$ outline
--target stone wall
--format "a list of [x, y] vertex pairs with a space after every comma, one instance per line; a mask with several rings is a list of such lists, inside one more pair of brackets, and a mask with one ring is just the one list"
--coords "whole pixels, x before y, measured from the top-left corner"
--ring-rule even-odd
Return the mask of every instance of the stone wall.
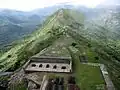
[[48, 72], [72, 72], [72, 60], [71, 62], [70, 58], [65, 58], [61, 57], [63, 58], [60, 58], [56, 57], [58, 58], [54, 57], [46, 57], [42, 58], [44, 57], [40, 58], [34, 57], [35, 58], [31, 58], [31, 59], [27, 65], [26, 64], [25, 71], [33, 71]]

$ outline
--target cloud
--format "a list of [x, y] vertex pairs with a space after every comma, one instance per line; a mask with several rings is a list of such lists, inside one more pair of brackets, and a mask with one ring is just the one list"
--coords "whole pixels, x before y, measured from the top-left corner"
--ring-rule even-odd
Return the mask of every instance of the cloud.
[[66, 2], [69, 0], [0, 0], [0, 8], [7, 8], [12, 9], [25, 10], [32, 10], [30, 9], [40, 8], [53, 5], [67, 1]]
[[102, 3], [100, 4], [107, 5], [115, 5], [120, 4], [120, 0], [106, 0]]
[[13, 9], [27, 11], [32, 10], [37, 8], [41, 8], [54, 5], [56, 4], [68, 2], [75, 5], [83, 5], [89, 7], [94, 7], [102, 3], [105, 4], [109, 4], [114, 2], [117, 3], [120, 1], [118, 0], [108, 0], [110, 1], [106, 0], [0, 0], [0, 8], [4, 8]]

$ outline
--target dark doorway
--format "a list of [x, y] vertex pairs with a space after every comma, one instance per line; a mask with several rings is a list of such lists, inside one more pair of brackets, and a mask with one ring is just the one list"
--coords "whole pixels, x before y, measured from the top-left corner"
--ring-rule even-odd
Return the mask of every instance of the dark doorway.
[[61, 69], [66, 69], [66, 66], [62, 66]]
[[40, 64], [39, 67], [42, 67], [44, 65]]
[[32, 67], [36, 67], [36, 65], [34, 64], [32, 64]]
[[46, 66], [46, 68], [49, 68], [50, 67], [48, 63]]
[[55, 65], [54, 64], [53, 69], [56, 69], [58, 67]]

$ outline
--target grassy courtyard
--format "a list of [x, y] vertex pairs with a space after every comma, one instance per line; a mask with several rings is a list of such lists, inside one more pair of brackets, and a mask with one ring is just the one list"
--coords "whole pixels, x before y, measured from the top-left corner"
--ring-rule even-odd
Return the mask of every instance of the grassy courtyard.
[[81, 63], [80, 62], [78, 55], [79, 55], [79, 54], [76, 48], [76, 51], [75, 48], [72, 48], [72, 52], [71, 53], [73, 60], [73, 69], [76, 79], [77, 84], [80, 88], [82, 90], [106, 90], [104, 89], [105, 85], [104, 87], [105, 83], [104, 80], [102, 76], [102, 74], [99, 67], [86, 65]]

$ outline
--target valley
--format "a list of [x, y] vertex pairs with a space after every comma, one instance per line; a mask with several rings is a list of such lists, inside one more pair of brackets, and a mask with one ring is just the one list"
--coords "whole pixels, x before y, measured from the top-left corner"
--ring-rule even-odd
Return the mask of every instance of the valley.
[[[27, 37], [23, 39], [18, 42], [9, 50], [1, 55], [0, 60], [0, 71], [3, 72], [7, 71], [10, 72], [15, 72], [10, 78], [9, 76], [10, 81], [8, 87], [13, 88], [14, 85], [15, 90], [20, 90], [21, 87], [22, 89], [21, 90], [26, 90], [26, 85], [24, 84], [24, 80], [25, 76], [29, 76], [36, 77], [36, 79], [41, 80], [40, 75], [43, 79], [44, 74], [47, 78], [54, 78], [59, 77], [61, 78], [65, 76], [67, 80], [70, 76], [76, 77], [75, 78], [75, 83], [80, 89], [81, 90], [106, 90], [107, 86], [107, 84], [105, 81], [104, 74], [103, 76], [102, 71], [100, 65], [105, 65], [106, 69], [108, 72], [107, 76], [112, 80], [113, 84], [113, 90], [114, 90], [114, 85], [116, 90], [119, 90], [119, 82], [120, 84], [119, 77], [120, 73], [119, 72], [120, 68], [119, 55], [119, 37], [117, 41], [113, 41], [116, 39], [116, 33], [111, 33], [112, 29], [110, 29], [110, 33], [108, 33], [109, 29], [100, 24], [95, 24], [87, 21], [85, 15], [81, 12], [77, 10], [69, 9], [60, 9], [46, 19], [41, 27], [36, 30]], [[60, 73], [35, 72], [28, 74], [24, 74], [23, 67], [23, 66], [32, 56], [39, 57], [43, 56], [50, 57], [71, 57], [72, 63], [73, 61], [72, 68], [72, 74]], [[113, 36], [110, 38], [108, 37]]]

